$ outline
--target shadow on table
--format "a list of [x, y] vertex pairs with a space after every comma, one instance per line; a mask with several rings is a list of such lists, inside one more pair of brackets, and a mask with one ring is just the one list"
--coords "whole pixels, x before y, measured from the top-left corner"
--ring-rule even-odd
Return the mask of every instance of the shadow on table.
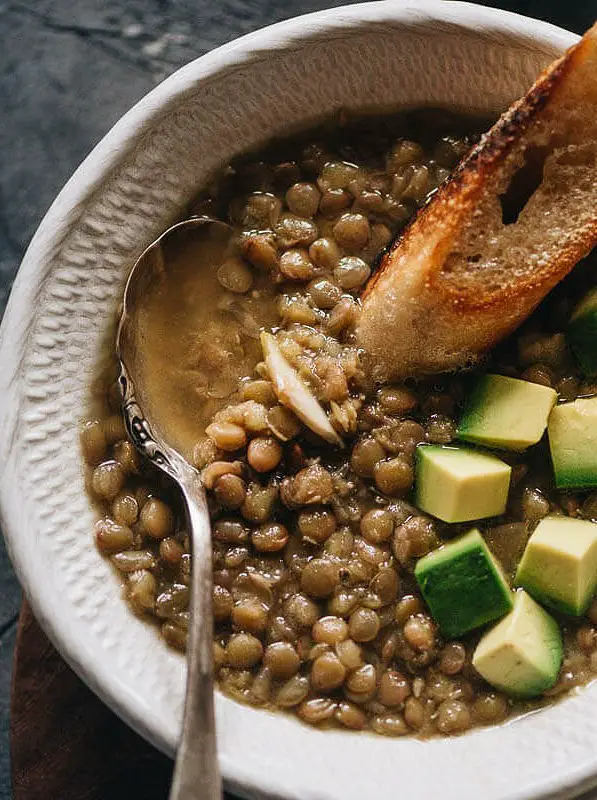
[[148, 800], [163, 800], [167, 798], [172, 768], [171, 761], [150, 746], [119, 719], [75, 676], [46, 638], [25, 604], [22, 611], [15, 655], [12, 700], [11, 748], [14, 800]]

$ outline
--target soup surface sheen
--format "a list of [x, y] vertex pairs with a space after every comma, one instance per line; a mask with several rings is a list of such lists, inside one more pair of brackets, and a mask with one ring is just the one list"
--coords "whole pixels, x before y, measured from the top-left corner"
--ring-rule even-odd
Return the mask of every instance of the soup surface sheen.
[[[413, 573], [417, 560], [474, 525], [444, 523], [420, 511], [412, 502], [415, 448], [422, 443], [449, 444], [456, 440], [458, 419], [467, 394], [467, 375], [448, 375], [391, 386], [374, 386], [367, 375], [366, 359], [353, 344], [359, 294], [385, 248], [449, 174], [486, 124], [444, 112], [428, 110], [352, 120], [340, 117], [314, 131], [280, 142], [223, 169], [188, 211], [229, 221], [235, 231], [229, 241], [190, 237], [167, 266], [165, 277], [147, 297], [141, 319], [151, 410], [167, 437], [203, 471], [212, 514], [214, 554], [215, 667], [220, 689], [237, 700], [257, 706], [290, 710], [311, 725], [367, 729], [389, 736], [452, 734], [506, 719], [588, 681], [597, 669], [597, 603], [578, 619], [556, 616], [564, 636], [565, 656], [556, 685], [536, 701], [514, 701], [486, 684], [470, 663], [480, 632], [451, 641], [443, 638], [420, 595]], [[94, 414], [81, 433], [91, 492], [104, 514], [95, 529], [97, 545], [122, 575], [124, 595], [135, 613], [156, 621], [167, 644], [185, 650], [189, 620], [190, 545], [179, 499], [162, 477], [141, 461], [126, 436], [120, 412], [115, 362], [111, 361], [94, 386]], [[514, 336], [491, 355], [488, 371], [554, 387], [562, 401], [594, 393], [596, 386], [582, 379], [570, 354], [564, 331], [574, 304], [590, 286], [590, 271], [581, 264]], [[597, 494], [565, 493], [554, 488], [546, 439], [522, 453], [499, 454], [513, 469], [506, 514], [475, 523], [511, 581], [527, 541], [539, 520], [551, 513], [597, 519]], [[273, 331], [280, 351], [312, 392], [346, 446], [342, 449], [327, 444], [278, 401], [261, 351], [260, 331]]]

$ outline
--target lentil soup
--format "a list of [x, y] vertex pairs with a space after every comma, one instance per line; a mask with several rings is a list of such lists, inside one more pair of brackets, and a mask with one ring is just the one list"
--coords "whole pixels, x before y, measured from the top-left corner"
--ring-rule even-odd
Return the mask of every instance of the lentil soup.
[[[504, 580], [514, 587], [517, 568], [533, 531], [543, 518], [597, 520], [597, 493], [556, 489], [546, 437], [524, 450], [497, 449], [511, 476], [504, 512], [472, 522], [447, 522], [419, 507], [417, 454], [425, 444], [450, 449], [459, 437], [459, 420], [470, 399], [472, 375], [454, 374], [378, 387], [368, 377], [366, 356], [353, 345], [360, 293], [384, 249], [443, 181], [485, 127], [480, 121], [434, 110], [359, 119], [337, 118], [318, 129], [266, 148], [223, 169], [188, 211], [229, 220], [236, 232], [229, 243], [188, 244], [169, 268], [169, 279], [147, 303], [144, 313], [148, 369], [156, 412], [167, 435], [202, 471], [212, 516], [214, 556], [214, 666], [221, 691], [253, 706], [290, 710], [308, 724], [370, 731], [389, 736], [455, 734], [526, 711], [588, 681], [597, 670], [597, 602], [576, 616], [552, 610], [565, 650], [556, 680], [530, 698], [487, 682], [473, 664], [473, 655], [488, 626], [479, 625], [456, 636], [445, 634], [415, 569], [433, 551], [443, 552], [474, 526], [480, 531]], [[166, 480], [142, 461], [127, 437], [120, 412], [115, 362], [111, 362], [95, 383], [93, 415], [81, 431], [90, 492], [103, 511], [95, 530], [96, 544], [122, 576], [125, 597], [135, 613], [156, 622], [167, 644], [184, 651], [188, 626], [189, 541], [180, 503]], [[554, 389], [560, 402], [594, 394], [595, 384], [583, 376], [571, 354], [566, 332], [572, 309], [589, 287], [589, 269], [582, 264], [542, 305], [528, 322], [492, 354], [483, 371]], [[288, 366], [326, 418], [328, 436], [312, 429], [296, 404], [282, 401], [260, 333], [271, 332], [275, 356]]]

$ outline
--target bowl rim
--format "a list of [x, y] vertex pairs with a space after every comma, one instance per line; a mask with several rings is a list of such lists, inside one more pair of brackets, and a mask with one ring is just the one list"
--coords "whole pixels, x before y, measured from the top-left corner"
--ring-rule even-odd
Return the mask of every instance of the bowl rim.
[[[0, 403], [4, 411], [0, 422], [0, 521], [11, 560], [34, 613], [49, 638], [76, 673], [113, 711], [142, 736], [168, 755], [172, 755], [170, 744], [147, 724], [146, 710], [111, 680], [110, 672], [71, 634], [67, 616], [55, 612], [56, 602], [30, 564], [27, 547], [21, 546], [18, 531], [20, 522], [14, 503], [10, 503], [11, 477], [5, 465], [12, 448], [11, 434], [18, 412], [16, 385], [26, 348], [27, 334], [33, 322], [38, 288], [45, 278], [53, 255], [79, 216], [84, 203], [120, 161], [145, 128], [160, 115], [163, 107], [219, 73], [260, 56], [298, 46], [313, 31], [330, 33], [386, 20], [409, 27], [427, 23], [453, 25], [457, 30], [509, 36], [537, 52], [553, 53], [554, 47], [562, 51], [578, 40], [577, 36], [552, 24], [504, 10], [453, 0], [375, 0], [313, 12], [290, 18], [239, 37], [197, 58], [180, 68], [144, 96], [119, 119], [88, 155], [66, 183], [44, 216], [25, 253], [12, 288], [0, 329]], [[248, 796], [280, 796], [276, 786], [255, 781], [254, 776], [243, 773], [233, 759], [220, 757], [223, 775], [228, 785]], [[566, 772], [558, 782], [550, 781], [549, 792], [565, 792], [597, 779], [597, 760], [572, 774]], [[516, 797], [533, 797], [547, 790], [544, 784]]]

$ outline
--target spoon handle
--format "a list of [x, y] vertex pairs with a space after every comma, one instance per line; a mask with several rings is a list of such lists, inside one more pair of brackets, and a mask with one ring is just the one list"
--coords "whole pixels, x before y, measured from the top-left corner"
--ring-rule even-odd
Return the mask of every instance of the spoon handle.
[[214, 705], [213, 668], [212, 567], [211, 535], [205, 493], [196, 472], [190, 468], [179, 478], [187, 509], [193, 559], [191, 585], [191, 620], [187, 652], [187, 681], [184, 716], [171, 789], [169, 800], [222, 800], [222, 787], [217, 756]]

